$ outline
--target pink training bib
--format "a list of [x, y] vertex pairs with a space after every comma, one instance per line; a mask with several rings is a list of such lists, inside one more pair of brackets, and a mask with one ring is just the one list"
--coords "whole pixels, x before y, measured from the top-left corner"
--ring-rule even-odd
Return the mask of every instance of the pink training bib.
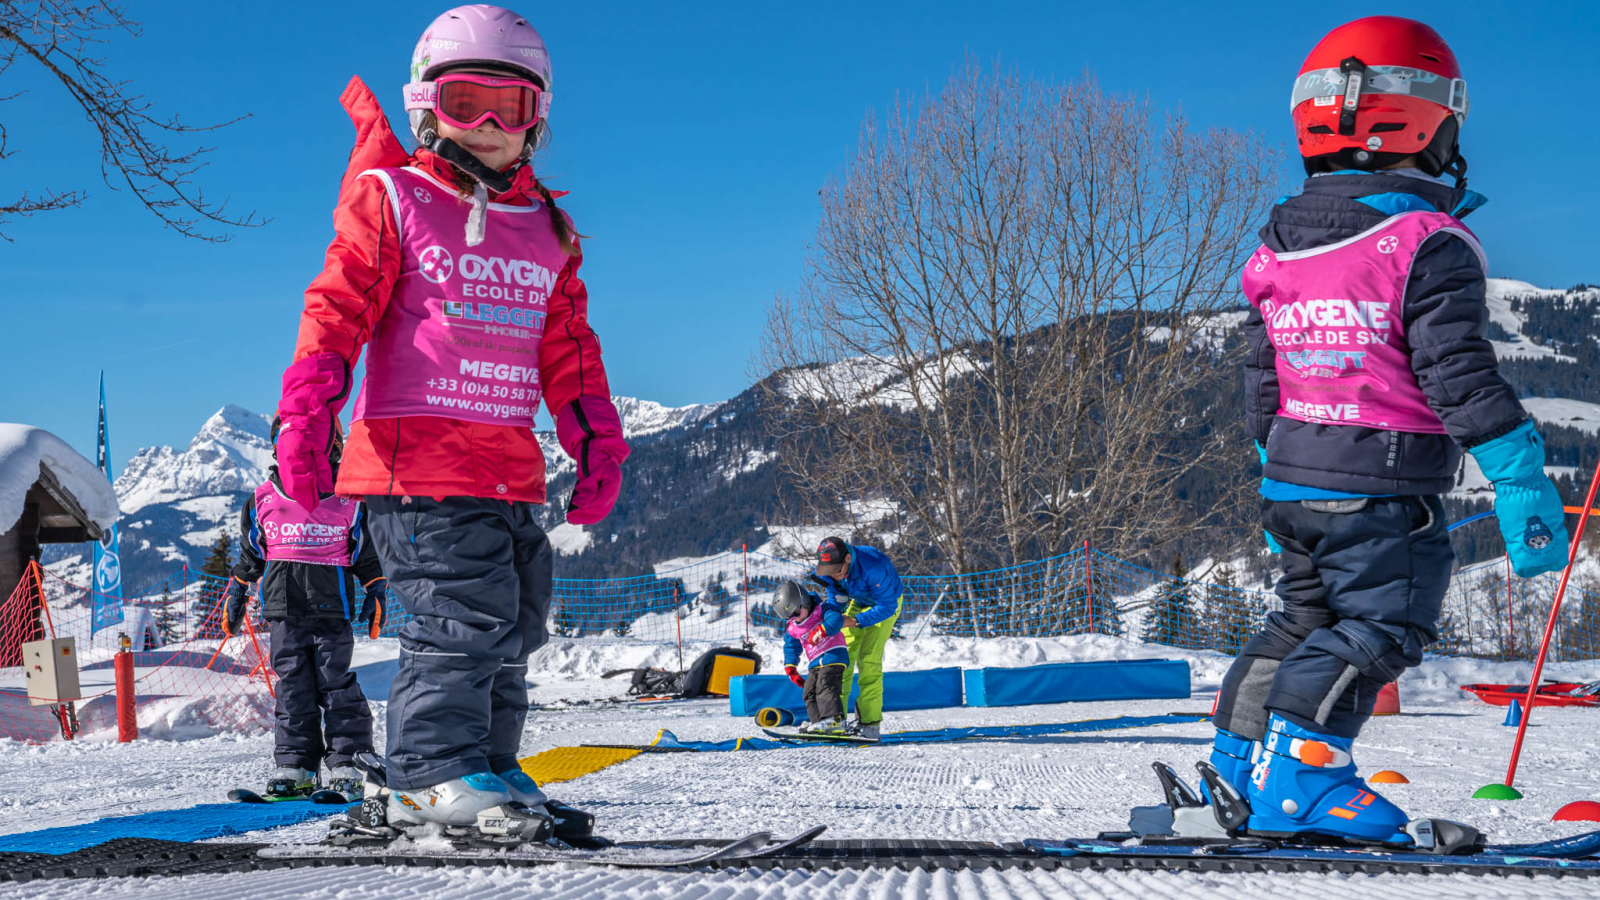
[[846, 647], [847, 643], [842, 630], [838, 634], [828, 635], [822, 623], [823, 604], [818, 603], [807, 618], [797, 621], [791, 620], [786, 626], [787, 632], [801, 642], [805, 658], [809, 662], [834, 649]]
[[545, 205], [488, 204], [484, 242], [468, 248], [464, 234], [471, 203], [418, 169], [409, 168], [371, 169], [361, 175], [382, 179], [399, 225], [402, 259], [400, 280], [367, 348], [366, 376], [352, 416], [356, 419], [427, 415], [480, 423], [532, 427], [541, 396], [540, 350], [550, 296], [565, 260]]
[[1412, 370], [1403, 314], [1404, 298], [1414, 258], [1426, 240], [1440, 231], [1460, 236], [1474, 249], [1487, 272], [1486, 260], [1477, 239], [1456, 217], [1436, 212], [1413, 212], [1395, 215], [1367, 231], [1337, 243], [1307, 251], [1274, 253], [1263, 245], [1246, 265], [1241, 284], [1249, 301], [1260, 310], [1275, 350], [1280, 399], [1279, 416], [1311, 423], [1361, 426], [1407, 432], [1442, 434], [1447, 432], [1437, 414], [1430, 408]]
[[284, 496], [272, 482], [260, 485], [255, 493], [255, 522], [251, 536], [263, 559], [269, 561], [286, 561], [335, 566], [353, 565], [353, 547], [359, 547], [359, 534], [355, 533], [360, 506], [359, 502], [331, 495], [322, 499], [314, 511], [308, 512], [297, 503]]

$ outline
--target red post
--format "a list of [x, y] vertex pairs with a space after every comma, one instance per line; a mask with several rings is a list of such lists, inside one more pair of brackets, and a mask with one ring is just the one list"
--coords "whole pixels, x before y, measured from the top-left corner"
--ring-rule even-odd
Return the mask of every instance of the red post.
[[1092, 576], [1089, 542], [1085, 539], [1083, 543], [1085, 570], [1085, 583], [1089, 620], [1089, 633], [1093, 634], [1095, 630], [1095, 610], [1093, 605]]
[[118, 741], [124, 743], [138, 739], [138, 729], [136, 713], [135, 675], [133, 654], [128, 651], [130, 642], [127, 636], [122, 635], [122, 648], [114, 655], [114, 664], [118, 729]]
[[1525, 734], [1535, 708], [1534, 704], [1548, 649], [1558, 618], [1560, 608], [1583, 538], [1584, 532], [1600, 483], [1600, 462], [1594, 471], [1576, 530], [1572, 534], [1568, 563], [1563, 572], [1550, 612], [1533, 673], [1530, 678], [1521, 721], [1516, 736], [1505, 782], [1506, 787], [1512, 786]]
[[749, 583], [748, 570], [748, 549], [747, 544], [742, 544], [741, 549], [743, 556], [743, 567], [744, 571], [743, 590], [744, 598], [743, 602], [745, 625], [745, 641], [747, 645], [751, 644], [750, 633]]

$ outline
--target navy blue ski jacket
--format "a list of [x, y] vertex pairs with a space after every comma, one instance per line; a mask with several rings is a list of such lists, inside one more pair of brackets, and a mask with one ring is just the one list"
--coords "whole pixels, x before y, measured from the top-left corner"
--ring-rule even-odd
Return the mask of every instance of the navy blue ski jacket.
[[[358, 513], [358, 527], [352, 530], [351, 549], [354, 561], [351, 566], [332, 566], [282, 561], [269, 563], [253, 537], [261, 531], [256, 517], [255, 498], [252, 493], [240, 513], [240, 553], [231, 571], [234, 578], [248, 585], [261, 579], [262, 618], [270, 620], [332, 617], [352, 619], [361, 606], [365, 591], [384, 578], [375, 547], [365, 536], [366, 511], [364, 505]], [[269, 469], [269, 478], [281, 488], [277, 469], [275, 465]]]
[[[1259, 310], [1251, 306], [1243, 329], [1250, 349], [1244, 366], [1247, 429], [1251, 437], [1267, 447], [1266, 478], [1277, 482], [1364, 495], [1417, 495], [1442, 493], [1451, 489], [1464, 449], [1511, 432], [1528, 418], [1513, 389], [1500, 374], [1487, 337], [1486, 275], [1471, 247], [1459, 236], [1438, 233], [1427, 240], [1415, 258], [1401, 312], [1412, 353], [1412, 369], [1431, 408], [1439, 415], [1449, 435], [1397, 432], [1360, 426], [1314, 424], [1276, 416], [1279, 398], [1274, 349]], [[1430, 179], [1400, 174], [1340, 173], [1309, 178], [1300, 193], [1281, 199], [1260, 231], [1261, 240], [1274, 252], [1302, 251], [1338, 242], [1372, 228], [1391, 216], [1407, 211], [1442, 211], [1461, 217], [1483, 203], [1481, 196]]]

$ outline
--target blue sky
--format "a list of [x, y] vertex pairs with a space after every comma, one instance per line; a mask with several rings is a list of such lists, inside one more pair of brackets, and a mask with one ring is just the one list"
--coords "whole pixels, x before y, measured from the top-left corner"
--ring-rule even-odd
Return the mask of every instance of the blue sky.
[[[747, 386], [768, 303], [797, 284], [817, 217], [817, 190], [850, 158], [864, 114], [906, 96], [936, 90], [967, 55], [1042, 78], [1071, 79], [1091, 71], [1110, 91], [1145, 93], [1160, 107], [1182, 106], [1194, 123], [1251, 129], [1287, 142], [1289, 86], [1305, 53], [1326, 30], [1348, 19], [1379, 12], [1423, 18], [1442, 32], [1463, 63], [1473, 103], [1463, 140], [1474, 186], [1492, 200], [1471, 222], [1487, 246], [1493, 273], [1558, 287], [1600, 279], [1593, 220], [1600, 189], [1592, 172], [1600, 128], [1591, 93], [1600, 85], [1600, 9], [1587, 2], [1316, 4], [1154, 2], [616, 3], [595, 1], [523, 7], [547, 40], [555, 69], [552, 146], [536, 162], [589, 238], [584, 269], [614, 391], [676, 405], [725, 399]], [[46, 426], [93, 456], [97, 372], [105, 368], [117, 465], [141, 445], [184, 442], [224, 402], [270, 413], [293, 345], [302, 292], [321, 264], [352, 131], [336, 97], [352, 73], [366, 79], [397, 120], [411, 46], [444, 4], [411, 1], [194, 5], [166, 0], [134, 5], [144, 33], [103, 48], [111, 70], [165, 109], [196, 122], [252, 116], [207, 138], [217, 149], [200, 179], [208, 193], [273, 220], [220, 246], [181, 239], [98, 179], [97, 143], [75, 105], [37, 69], [20, 63], [6, 75], [0, 93], [29, 92], [0, 106], [15, 155], [0, 162], [0, 199], [45, 187], [89, 189], [82, 208], [10, 222], [11, 244], [0, 243], [0, 419]]]

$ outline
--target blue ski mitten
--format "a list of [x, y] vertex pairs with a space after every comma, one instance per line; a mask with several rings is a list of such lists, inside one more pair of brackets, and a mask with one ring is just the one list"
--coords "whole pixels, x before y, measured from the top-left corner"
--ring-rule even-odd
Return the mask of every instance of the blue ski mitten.
[[1568, 560], [1569, 536], [1565, 525], [1563, 504], [1558, 491], [1544, 471], [1546, 448], [1533, 423], [1530, 419], [1507, 434], [1469, 449], [1486, 477], [1494, 484], [1496, 517], [1514, 570], [1519, 576], [1529, 577], [1562, 569]]
[[[1270, 532], [1263, 531], [1264, 537], [1269, 550], [1273, 554], [1281, 554], [1284, 550]], [[1259, 461], [1264, 470], [1267, 463], [1267, 451], [1265, 446], [1260, 442], [1256, 440], [1255, 445], [1258, 452]]]

